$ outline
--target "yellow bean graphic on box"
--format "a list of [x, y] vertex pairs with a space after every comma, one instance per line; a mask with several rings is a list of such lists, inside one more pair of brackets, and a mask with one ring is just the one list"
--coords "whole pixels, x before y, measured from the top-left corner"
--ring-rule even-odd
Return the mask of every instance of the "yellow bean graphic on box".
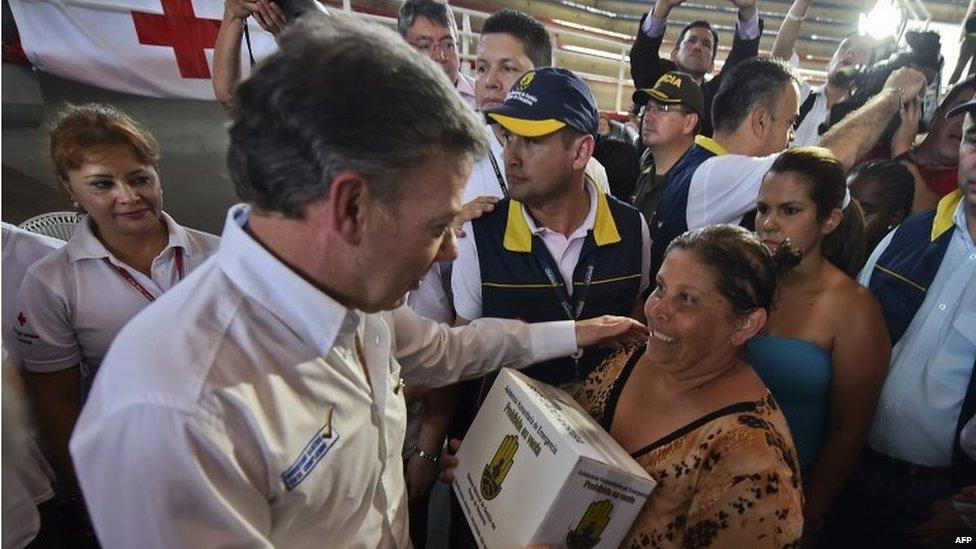
[[484, 466], [481, 482], [481, 487], [482, 497], [487, 500], [493, 499], [501, 492], [501, 485], [509, 472], [513, 464], [515, 455], [519, 446], [518, 440], [516, 435], [506, 435], [489, 463]]
[[600, 537], [610, 520], [613, 506], [609, 500], [592, 502], [575, 528], [567, 534], [566, 541], [569, 549], [590, 549], [600, 542]]

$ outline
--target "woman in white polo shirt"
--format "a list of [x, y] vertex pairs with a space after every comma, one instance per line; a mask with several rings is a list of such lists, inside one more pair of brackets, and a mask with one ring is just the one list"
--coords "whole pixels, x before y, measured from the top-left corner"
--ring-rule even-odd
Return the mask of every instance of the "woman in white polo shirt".
[[114, 337], [134, 315], [184, 278], [218, 248], [219, 237], [180, 226], [162, 210], [162, 193], [157, 166], [160, 156], [158, 143], [147, 129], [111, 106], [92, 104], [64, 108], [50, 131], [48, 152], [61, 188], [84, 214], [67, 244], [30, 267], [19, 290], [13, 330], [28, 375], [43, 436], [62, 475], [62, 487], [74, 486], [66, 445], [80, 410], [84, 386], [89, 386]]

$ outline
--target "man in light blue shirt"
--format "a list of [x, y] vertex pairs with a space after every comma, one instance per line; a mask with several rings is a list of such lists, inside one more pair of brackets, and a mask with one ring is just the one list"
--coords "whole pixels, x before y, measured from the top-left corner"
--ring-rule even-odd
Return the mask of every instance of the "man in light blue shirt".
[[976, 379], [972, 378], [976, 353], [976, 141], [976, 97], [951, 113], [965, 113], [964, 133], [960, 147], [959, 189], [944, 198], [935, 211], [911, 218], [886, 237], [873, 252], [858, 279], [861, 284], [870, 288], [883, 308], [893, 345], [890, 369], [863, 454], [823, 534], [858, 545], [902, 546], [910, 542], [925, 545], [949, 544], [958, 536], [972, 535], [951, 504], [951, 496], [967, 486], [976, 484], [976, 463], [959, 448], [959, 432], [976, 410]]

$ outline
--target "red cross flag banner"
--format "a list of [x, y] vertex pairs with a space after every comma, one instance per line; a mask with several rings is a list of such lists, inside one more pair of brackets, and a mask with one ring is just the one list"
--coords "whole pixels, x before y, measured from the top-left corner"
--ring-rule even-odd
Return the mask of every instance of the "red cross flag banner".
[[[213, 52], [223, 12], [223, 0], [9, 0], [24, 50], [29, 60], [40, 70], [107, 89], [147, 96], [213, 100], [212, 77]], [[261, 59], [276, 48], [273, 38], [249, 19], [252, 49], [256, 59]], [[242, 75], [248, 74], [246, 46], [242, 52]]]

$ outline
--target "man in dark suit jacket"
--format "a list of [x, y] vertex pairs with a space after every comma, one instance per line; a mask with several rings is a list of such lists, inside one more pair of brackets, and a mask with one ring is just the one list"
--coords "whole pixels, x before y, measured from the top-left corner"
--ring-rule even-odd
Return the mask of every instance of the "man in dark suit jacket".
[[651, 11], [642, 18], [636, 38], [630, 52], [631, 73], [636, 89], [649, 88], [666, 72], [676, 70], [691, 74], [702, 88], [704, 95], [705, 112], [701, 120], [701, 135], [712, 136], [711, 104], [723, 78], [734, 65], [757, 55], [764, 22], [758, 17], [756, 0], [729, 0], [739, 8], [737, 25], [731, 50], [719, 74], [706, 82], [704, 76], [712, 72], [718, 47], [718, 35], [707, 21], [693, 21], [683, 27], [668, 60], [660, 58], [659, 52], [665, 33], [667, 19], [672, 9], [686, 0], [659, 0]]

